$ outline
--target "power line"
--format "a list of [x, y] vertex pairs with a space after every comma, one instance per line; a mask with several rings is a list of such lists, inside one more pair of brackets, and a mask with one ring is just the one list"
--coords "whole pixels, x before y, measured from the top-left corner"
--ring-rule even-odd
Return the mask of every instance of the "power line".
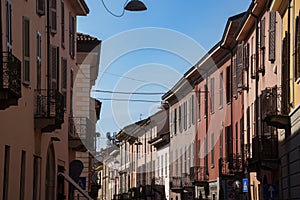
[[134, 102], [138, 102], [153, 103], [160, 103], [161, 101], [148, 100], [138, 99], [125, 99], [109, 98], [98, 98], [99, 100], [106, 101], [123, 101]]
[[92, 92], [99, 92], [104, 93], [119, 94], [129, 94], [133, 95], [131, 94], [144, 95], [162, 95], [166, 93], [160, 92], [123, 92], [117, 91], [101, 90], [92, 90]]
[[101, 72], [104, 73], [114, 76], [123, 78], [135, 81], [144, 82], [142, 83], [147, 83], [147, 81], [133, 78], [132, 77], [124, 76], [116, 74], [109, 72], [103, 71], [105, 72]]

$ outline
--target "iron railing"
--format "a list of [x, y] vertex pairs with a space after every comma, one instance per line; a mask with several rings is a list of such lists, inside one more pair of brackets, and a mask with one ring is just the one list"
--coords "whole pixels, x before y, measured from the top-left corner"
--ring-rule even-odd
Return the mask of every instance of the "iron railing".
[[64, 102], [63, 95], [56, 90], [52, 90], [42, 89], [40, 90], [35, 90], [35, 104], [34, 109], [35, 107], [34, 114], [35, 118], [54, 118], [62, 122], [63, 122], [64, 116]]
[[180, 176], [175, 176], [177, 177], [171, 177], [170, 180], [170, 188], [173, 189], [178, 189], [182, 188], [181, 176], [180, 178]]
[[189, 174], [185, 173], [182, 175], [182, 186], [185, 187], [193, 187], [193, 184], [191, 180], [191, 176]]
[[220, 169], [221, 175], [229, 176], [244, 172], [243, 171], [243, 164], [242, 155], [238, 154], [233, 154], [235, 155], [230, 156], [227, 158], [220, 158]]
[[17, 97], [21, 97], [21, 61], [12, 54], [13, 53], [7, 52], [2, 52], [2, 57], [3, 61], [1, 66], [0, 67], [0, 89], [4, 89], [8, 90], [14, 95]]
[[203, 166], [195, 166], [190, 168], [190, 176], [191, 182], [203, 182], [208, 181], [208, 174], [207, 167]]

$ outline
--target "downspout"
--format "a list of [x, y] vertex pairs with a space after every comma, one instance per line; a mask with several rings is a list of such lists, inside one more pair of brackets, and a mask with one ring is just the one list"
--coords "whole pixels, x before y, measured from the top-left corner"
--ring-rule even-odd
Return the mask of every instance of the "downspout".
[[3, 83], [3, 39], [2, 35], [3, 37], [2, 30], [3, 30], [2, 27], [2, 0], [0, 3], [0, 33], [1, 31], [0, 35], [1, 33], [0, 44], [1, 51], [0, 54], [0, 70], [1, 74], [0, 79], [0, 86], [2, 89]]
[[46, 39], [47, 45], [46, 43], [47, 63], [47, 76], [46, 74], [47, 80], [47, 99], [47, 112], [49, 116], [50, 114], [50, 96], [51, 92], [50, 90], [51, 86], [50, 73], [50, 15], [50, 8], [49, 10], [50, 4], [50, 0], [47, 0], [47, 11], [46, 16], [47, 14], [46, 21]]

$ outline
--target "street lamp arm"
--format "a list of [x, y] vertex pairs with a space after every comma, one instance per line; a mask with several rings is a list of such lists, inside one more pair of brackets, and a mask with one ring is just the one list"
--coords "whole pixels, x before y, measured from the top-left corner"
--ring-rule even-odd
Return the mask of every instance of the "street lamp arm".
[[126, 1], [123, 6], [122, 9], [122, 13], [120, 14], [116, 14], [110, 10], [108, 8], [104, 1], [105, 0], [101, 0], [102, 3], [106, 11], [112, 15], [116, 17], [122, 17], [124, 15], [125, 11], [125, 10], [132, 11], [142, 11], [147, 10], [147, 9], [144, 3], [138, 0], [126, 0]]

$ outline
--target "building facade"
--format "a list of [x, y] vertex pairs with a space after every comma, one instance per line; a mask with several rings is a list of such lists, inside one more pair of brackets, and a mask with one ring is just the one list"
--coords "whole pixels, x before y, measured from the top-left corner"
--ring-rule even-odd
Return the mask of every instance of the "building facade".
[[84, 1], [71, 1], [67, 0], [61, 1], [53, 0], [23, 1], [7, 0], [1, 2], [1, 34], [0, 45], [1, 49], [0, 88], [0, 108], [1, 134], [0, 151], [1, 155], [0, 166], [1, 171], [0, 192], [1, 199], [68, 199], [68, 184], [57, 173], [69, 175], [68, 132], [68, 120], [71, 109], [71, 71], [76, 65], [76, 16], [83, 16], [88, 14], [89, 10]]

